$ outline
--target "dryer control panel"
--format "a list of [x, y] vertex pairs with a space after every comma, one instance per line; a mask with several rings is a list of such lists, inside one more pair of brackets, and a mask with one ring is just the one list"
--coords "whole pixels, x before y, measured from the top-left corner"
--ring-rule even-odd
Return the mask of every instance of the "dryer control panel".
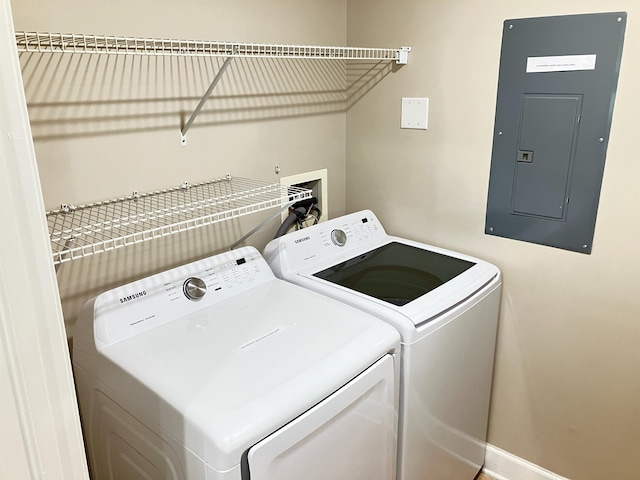
[[340, 257], [362, 247], [385, 239], [387, 235], [382, 225], [374, 213], [368, 210], [358, 212], [317, 224], [311, 227], [296, 231], [272, 240], [265, 248], [264, 255], [276, 274], [281, 273], [279, 269], [284, 268], [284, 264], [274, 264], [280, 256], [286, 256], [286, 269], [296, 271], [317, 261]]
[[80, 328], [92, 328], [96, 349], [99, 351], [105, 347], [217, 303], [254, 287], [275, 277], [259, 252], [254, 247], [244, 247], [239, 249], [204, 259], [169, 270], [105, 292], [86, 304], [81, 311], [79, 322]]

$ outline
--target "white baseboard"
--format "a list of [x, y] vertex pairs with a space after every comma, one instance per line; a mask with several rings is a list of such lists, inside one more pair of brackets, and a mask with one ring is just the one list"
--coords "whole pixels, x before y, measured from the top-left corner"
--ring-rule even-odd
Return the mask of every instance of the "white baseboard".
[[483, 472], [497, 480], [568, 480], [567, 478], [556, 474], [530, 462], [499, 448], [489, 444], [486, 450]]

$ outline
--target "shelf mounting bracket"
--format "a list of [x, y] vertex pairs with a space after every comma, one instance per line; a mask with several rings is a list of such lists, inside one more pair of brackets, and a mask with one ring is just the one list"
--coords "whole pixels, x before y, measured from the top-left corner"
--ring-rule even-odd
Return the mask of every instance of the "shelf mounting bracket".
[[411, 47], [409, 46], [404, 46], [399, 49], [398, 53], [398, 57], [396, 61], [397, 64], [401, 64], [403, 65], [408, 63], [408, 57], [410, 50], [411, 52]]
[[183, 148], [187, 145], [186, 134], [194, 121], [202, 109], [204, 105], [221, 79], [234, 57], [230, 56], [225, 59], [223, 64], [210, 85], [181, 131], [180, 136], [180, 144]]
[[250, 231], [235, 242], [230, 245], [229, 250], [230, 251], [234, 249], [255, 233], [263, 229], [266, 225], [274, 220], [280, 216], [286, 210], [293, 204], [297, 201], [295, 200], [290, 200], [283, 205], [278, 211], [268, 218], [262, 222]]

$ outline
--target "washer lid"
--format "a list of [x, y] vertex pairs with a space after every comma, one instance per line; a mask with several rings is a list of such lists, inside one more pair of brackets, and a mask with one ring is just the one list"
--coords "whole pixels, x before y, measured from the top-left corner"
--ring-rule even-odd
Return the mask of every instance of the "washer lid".
[[395, 237], [387, 237], [386, 243], [376, 245], [350, 258], [318, 270], [312, 267], [299, 272], [297, 279], [302, 285], [334, 297], [392, 323], [408, 341], [415, 336], [416, 329], [436, 328], [443, 314], [461, 305], [488, 285], [500, 282], [500, 272], [496, 267], [482, 260], [428, 245]]
[[100, 372], [101, 379], [177, 439], [220, 471], [231, 468], [239, 462], [242, 452], [332, 393], [384, 355], [399, 348], [399, 335], [395, 329], [363, 312], [276, 278], [221, 302], [105, 348], [100, 354], [114, 362]]
[[319, 272], [313, 273], [314, 276], [398, 306], [402, 306], [432, 291], [473, 267], [477, 263], [399, 242], [393, 241], [350, 259], [336, 264]]

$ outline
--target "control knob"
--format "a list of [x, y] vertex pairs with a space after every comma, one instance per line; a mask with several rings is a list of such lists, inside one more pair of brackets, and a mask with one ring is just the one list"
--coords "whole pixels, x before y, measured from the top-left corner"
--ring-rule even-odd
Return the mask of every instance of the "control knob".
[[346, 244], [347, 240], [347, 236], [345, 232], [342, 230], [338, 229], [334, 229], [331, 233], [331, 239], [334, 244], [340, 247], [342, 247]]
[[207, 288], [206, 283], [201, 279], [197, 277], [190, 277], [184, 282], [183, 287], [183, 291], [186, 297], [190, 300], [195, 301], [199, 300], [206, 294]]

